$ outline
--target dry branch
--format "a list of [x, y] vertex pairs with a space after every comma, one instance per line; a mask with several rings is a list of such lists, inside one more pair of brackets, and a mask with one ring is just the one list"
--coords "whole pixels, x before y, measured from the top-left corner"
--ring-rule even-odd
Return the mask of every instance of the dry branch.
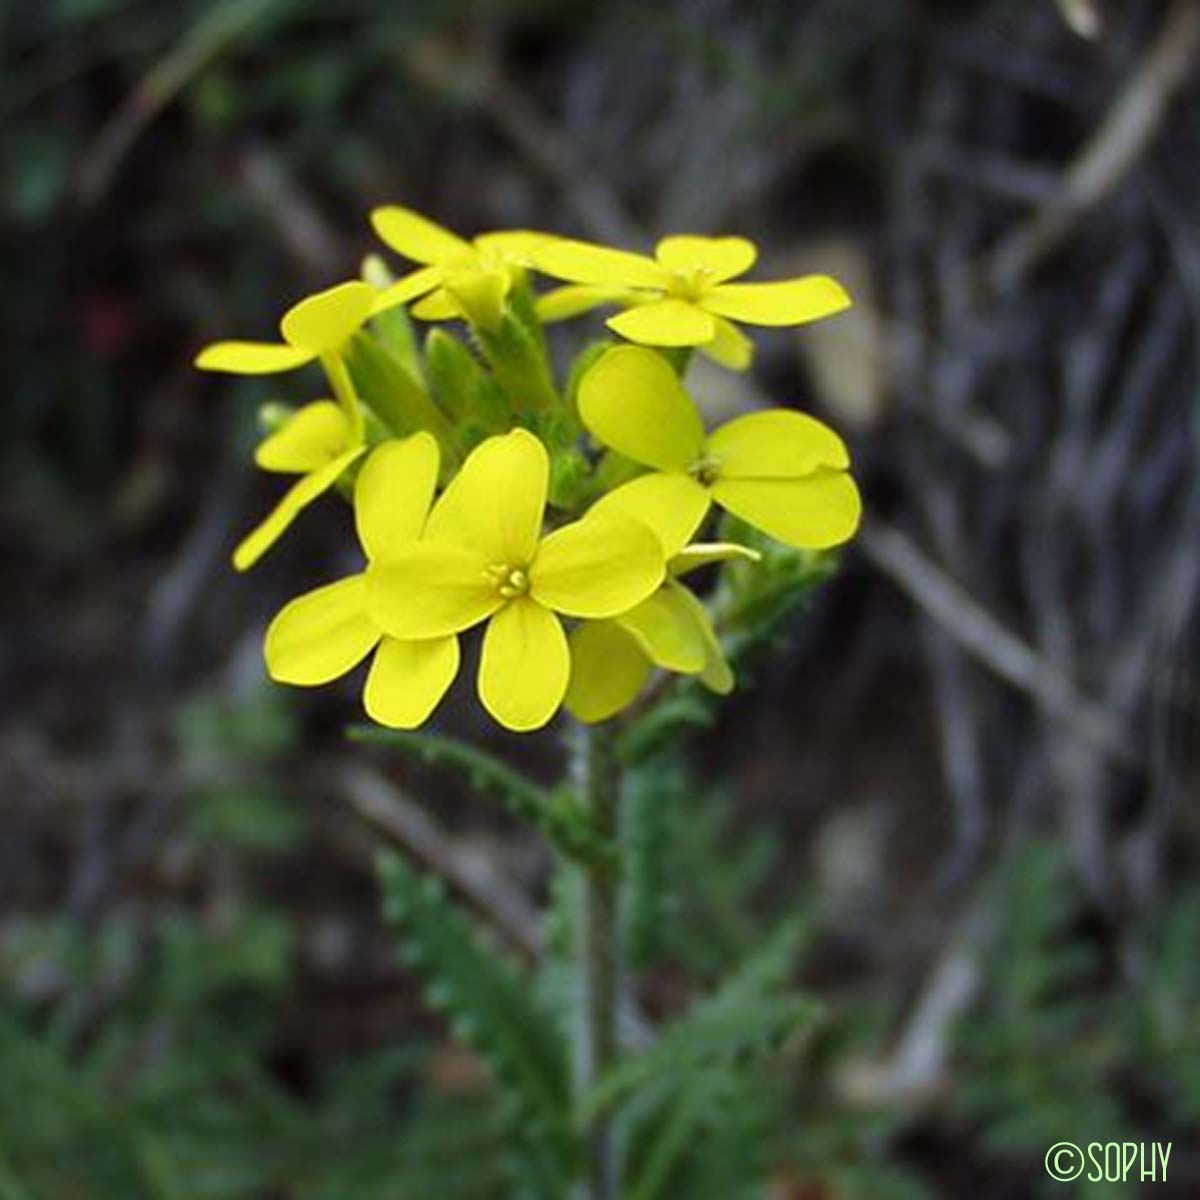
[[1070, 235], [1080, 219], [1114, 190], [1147, 151], [1159, 129], [1170, 99], [1186, 80], [1200, 39], [1200, 5], [1194, 0], [1178, 0], [1163, 21], [1156, 38], [1101, 123], [1063, 179], [1059, 192], [1027, 222], [1005, 237], [976, 267], [978, 283], [985, 297], [1013, 289]]
[[858, 543], [869, 561], [892, 580], [970, 654], [1010, 684], [1032, 696], [1044, 710], [1071, 728], [1079, 737], [1111, 759], [1125, 764], [1134, 760], [1136, 754], [1126, 732], [1107, 711], [1081, 696], [1075, 686], [973, 599], [962, 587], [932, 563], [902, 531], [876, 521], [864, 526]]

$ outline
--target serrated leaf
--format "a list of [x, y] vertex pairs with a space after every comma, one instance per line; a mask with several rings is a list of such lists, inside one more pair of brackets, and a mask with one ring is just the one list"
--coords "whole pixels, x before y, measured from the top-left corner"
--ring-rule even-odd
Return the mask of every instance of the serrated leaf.
[[468, 743], [439, 734], [385, 729], [363, 725], [350, 727], [347, 732], [351, 740], [383, 745], [409, 753], [431, 764], [451, 766], [463, 774], [476, 792], [499, 797], [515, 815], [539, 828], [559, 851], [572, 859], [614, 871], [619, 865], [619, 854], [616, 845], [596, 832], [586, 811], [572, 792], [564, 788], [549, 790], [534, 782], [507, 764]]
[[514, 1105], [514, 1130], [542, 1162], [540, 1172], [568, 1178], [575, 1149], [569, 1118], [570, 1109], [568, 1055], [552, 1017], [538, 1008], [531, 988], [507, 959], [485, 945], [467, 917], [446, 896], [443, 888], [431, 886], [400, 857], [391, 853], [382, 857], [380, 869], [386, 917], [403, 931], [407, 941], [418, 948], [417, 963], [428, 988], [436, 989], [440, 1008], [469, 1035], [471, 1043], [490, 1065]]
[[806, 997], [779, 992], [791, 970], [799, 944], [807, 929], [807, 922], [791, 918], [713, 994], [697, 1002], [685, 1016], [668, 1028], [648, 1051], [617, 1063], [583, 1100], [585, 1118], [618, 1105], [644, 1084], [675, 1077], [685, 1092], [692, 1074], [716, 1066], [758, 1058], [790, 1036], [814, 1023], [821, 1013], [820, 1005]]

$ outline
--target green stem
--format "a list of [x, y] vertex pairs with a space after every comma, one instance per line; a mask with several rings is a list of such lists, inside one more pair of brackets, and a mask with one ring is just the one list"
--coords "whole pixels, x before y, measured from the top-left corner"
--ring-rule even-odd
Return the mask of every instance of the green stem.
[[[617, 1018], [622, 966], [619, 939], [617, 874], [595, 866], [583, 867], [577, 940], [578, 982], [578, 1006], [576, 1028], [576, 1098], [582, 1099], [615, 1062], [618, 1054]], [[577, 725], [574, 731], [574, 764], [576, 780], [599, 836], [617, 842], [622, 770], [616, 753], [615, 730], [605, 725], [591, 726]], [[617, 1200], [619, 1189], [617, 1157], [610, 1116], [602, 1112], [586, 1131], [586, 1159], [584, 1180], [576, 1200]]]
[[340, 351], [333, 351], [322, 355], [320, 360], [336, 398], [339, 402], [351, 424], [352, 436], [356, 442], [361, 441], [364, 431], [364, 420], [359, 399], [345, 362]]

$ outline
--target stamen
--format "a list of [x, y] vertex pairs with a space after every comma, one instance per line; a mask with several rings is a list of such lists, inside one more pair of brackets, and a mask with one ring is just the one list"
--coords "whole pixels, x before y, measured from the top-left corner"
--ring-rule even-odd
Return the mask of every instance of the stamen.
[[521, 596], [528, 591], [530, 582], [527, 570], [520, 567], [511, 567], [506, 564], [495, 564], [485, 568], [485, 575], [496, 588], [499, 595], [505, 599], [511, 599]]
[[710, 279], [713, 273], [711, 268], [702, 266], [693, 268], [687, 271], [675, 272], [670, 290], [671, 294], [678, 298], [690, 301], [698, 301], [708, 288]]
[[706, 455], [697, 460], [689, 466], [688, 473], [700, 483], [706, 487], [714, 484], [719, 477], [721, 464], [719, 459], [710, 455]]

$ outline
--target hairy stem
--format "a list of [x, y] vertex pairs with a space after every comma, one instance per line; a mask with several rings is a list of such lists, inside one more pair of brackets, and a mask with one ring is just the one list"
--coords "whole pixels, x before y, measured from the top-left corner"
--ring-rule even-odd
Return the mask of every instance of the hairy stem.
[[[578, 978], [578, 1008], [576, 1026], [576, 1097], [582, 1099], [617, 1058], [617, 1017], [621, 970], [618, 915], [618, 876], [613, 871], [593, 866], [583, 868], [577, 939]], [[617, 841], [621, 778], [613, 730], [605, 726], [579, 726], [574, 729], [574, 762], [576, 782], [586, 802], [598, 836]], [[585, 1174], [577, 1200], [618, 1200], [618, 1166], [610, 1118], [602, 1113], [587, 1130]]]

